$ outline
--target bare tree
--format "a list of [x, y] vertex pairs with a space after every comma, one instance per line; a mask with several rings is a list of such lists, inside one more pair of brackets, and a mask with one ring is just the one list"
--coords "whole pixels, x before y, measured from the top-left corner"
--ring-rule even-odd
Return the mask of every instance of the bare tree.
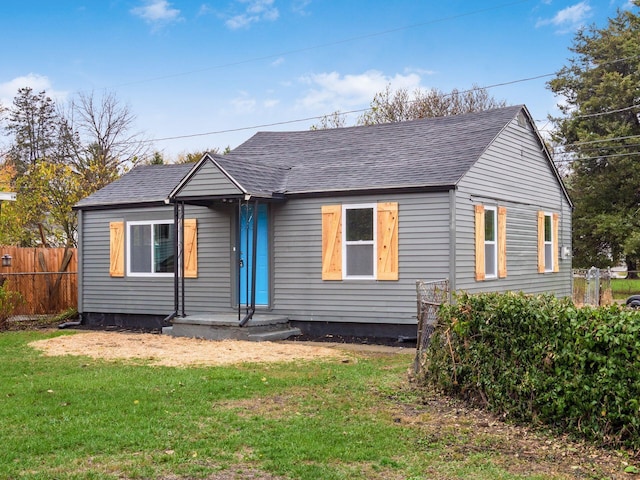
[[142, 137], [141, 133], [133, 131], [135, 124], [135, 116], [127, 105], [121, 103], [113, 93], [106, 93], [97, 99], [93, 92], [91, 94], [79, 93], [71, 103], [70, 112], [71, 116], [69, 133], [77, 131], [80, 140], [85, 146], [78, 149], [73, 163], [79, 173], [83, 173], [93, 190], [101, 188], [147, 157], [151, 151], [151, 144]]
[[315, 124], [310, 127], [311, 130], [316, 130], [336, 128], [341, 128], [346, 126], [346, 115], [338, 111], [332, 113], [321, 117], [319, 123]]
[[[463, 91], [454, 88], [449, 94], [436, 89], [425, 90], [417, 89], [412, 93], [403, 88], [393, 90], [389, 84], [384, 91], [375, 94], [368, 110], [358, 118], [357, 125], [369, 125], [394, 122], [399, 122], [424, 118], [441, 117], [487, 110], [506, 106], [506, 102], [497, 100], [490, 96], [486, 89], [474, 85], [471, 89]], [[321, 118], [319, 123], [311, 126], [311, 130], [337, 128], [346, 127], [346, 114], [336, 111]]]
[[447, 116], [480, 111], [496, 108], [504, 107], [506, 102], [496, 100], [488, 94], [487, 90], [474, 85], [471, 89], [464, 91], [453, 89], [449, 94], [436, 89], [425, 90], [421, 89], [415, 90], [412, 95], [405, 89], [392, 90], [388, 85], [383, 92], [377, 93], [370, 105], [370, 109], [358, 119], [358, 124], [365, 125], [404, 121], [425, 118]]

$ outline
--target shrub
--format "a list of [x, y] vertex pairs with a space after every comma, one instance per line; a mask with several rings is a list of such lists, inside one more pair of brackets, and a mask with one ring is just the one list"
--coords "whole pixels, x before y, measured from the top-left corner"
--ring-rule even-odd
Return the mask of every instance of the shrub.
[[23, 301], [23, 299], [19, 292], [15, 292], [8, 289], [3, 281], [0, 285], [0, 330], [3, 330], [6, 326], [7, 319], [10, 317], [15, 310]]
[[549, 295], [530, 296], [520, 293], [487, 293], [476, 295], [460, 294], [453, 305], [443, 305], [440, 310], [440, 318], [425, 357], [424, 380], [443, 391], [483, 405], [506, 418], [522, 422], [542, 422], [605, 444], [640, 448], [640, 313], [617, 306], [576, 308], [569, 300], [561, 300]]

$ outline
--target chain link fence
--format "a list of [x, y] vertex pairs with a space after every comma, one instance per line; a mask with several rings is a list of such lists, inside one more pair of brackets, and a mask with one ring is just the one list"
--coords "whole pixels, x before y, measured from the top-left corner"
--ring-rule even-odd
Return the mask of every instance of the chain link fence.
[[416, 281], [418, 330], [417, 333], [417, 346], [416, 357], [414, 363], [414, 371], [417, 375], [422, 369], [424, 356], [430, 340], [438, 321], [438, 312], [440, 305], [449, 301], [449, 281], [446, 279], [442, 280], [432, 281], [427, 282], [420, 280]]
[[573, 269], [573, 290], [572, 299], [575, 305], [579, 306], [586, 305], [596, 306], [605, 305], [610, 305], [613, 301], [611, 283], [612, 273], [611, 269], [599, 269], [595, 267], [587, 269]]

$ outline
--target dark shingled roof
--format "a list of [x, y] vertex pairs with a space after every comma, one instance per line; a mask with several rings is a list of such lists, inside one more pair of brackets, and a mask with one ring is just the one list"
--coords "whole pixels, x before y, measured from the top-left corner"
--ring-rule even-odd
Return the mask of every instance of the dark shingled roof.
[[175, 165], [146, 165], [136, 167], [120, 178], [77, 203], [75, 208], [155, 202], [163, 202], [179, 182], [186, 176], [194, 164], [177, 164]]
[[252, 157], [246, 157], [235, 155], [233, 157], [216, 155], [212, 156], [219, 165], [243, 187], [248, 191], [255, 195], [271, 196], [271, 194], [284, 191], [287, 174], [290, 168], [274, 165], [269, 165], [262, 163], [253, 161]]
[[334, 129], [290, 132], [259, 132], [225, 156], [229, 164], [236, 159], [248, 159], [253, 164], [287, 168], [286, 185], [279, 185], [283, 193], [294, 193], [408, 187], [454, 186], [509, 122], [514, 119], [523, 107], [514, 106], [468, 114], [385, 124]]
[[[457, 183], [505, 127], [524, 107], [520, 105], [467, 114], [376, 125], [334, 129], [285, 132], [259, 132], [225, 156], [209, 155], [241, 186], [249, 193], [259, 196], [357, 190], [452, 187]], [[79, 208], [164, 201], [193, 168], [193, 164], [139, 166], [116, 181], [81, 201], [75, 207]]]

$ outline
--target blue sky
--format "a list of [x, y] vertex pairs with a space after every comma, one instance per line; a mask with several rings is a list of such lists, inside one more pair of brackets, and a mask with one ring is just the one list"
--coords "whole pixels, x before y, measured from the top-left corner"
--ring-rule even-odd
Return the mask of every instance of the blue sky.
[[[78, 92], [112, 92], [136, 114], [136, 126], [169, 160], [182, 152], [237, 146], [259, 130], [307, 130], [317, 119], [292, 122], [338, 111], [363, 110], [384, 87], [415, 89], [464, 90], [476, 85], [490, 87], [489, 94], [510, 104], [526, 104], [542, 130], [548, 129], [546, 115], [557, 114], [556, 100], [544, 85], [565, 64], [576, 29], [586, 25], [604, 26], [619, 8], [633, 8], [629, 0], [447, 0], [149, 0], [1, 0], [0, 5], [0, 103], [9, 106], [19, 87], [29, 86], [63, 102]], [[346, 122], [353, 124], [360, 113], [353, 113]], [[0, 137], [0, 147], [6, 146], [7, 138]]]

